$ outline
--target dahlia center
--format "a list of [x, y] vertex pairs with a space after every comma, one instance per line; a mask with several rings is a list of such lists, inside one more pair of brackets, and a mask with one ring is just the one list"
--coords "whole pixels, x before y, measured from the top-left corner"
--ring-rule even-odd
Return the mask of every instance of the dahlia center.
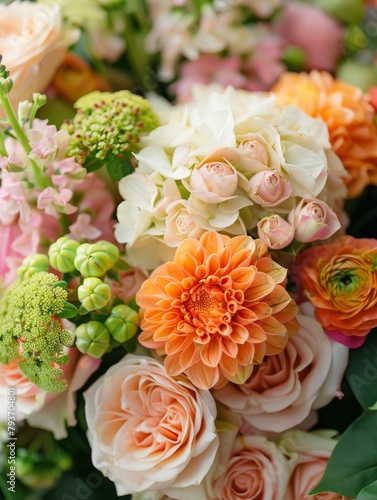
[[[215, 290], [212, 289], [215, 287], [210, 287], [203, 285], [199, 285], [197, 288], [191, 291], [191, 296], [188, 301], [189, 310], [194, 314], [193, 315], [203, 314], [208, 317], [213, 315], [213, 312], [220, 309], [222, 305], [222, 302], [219, 298], [219, 293]], [[220, 295], [222, 298], [222, 293], [220, 290]]]

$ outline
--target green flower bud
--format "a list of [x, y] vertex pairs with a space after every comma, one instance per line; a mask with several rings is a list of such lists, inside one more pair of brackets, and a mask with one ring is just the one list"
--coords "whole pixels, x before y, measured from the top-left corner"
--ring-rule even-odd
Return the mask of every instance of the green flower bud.
[[84, 243], [77, 248], [77, 254], [74, 260], [74, 264], [77, 270], [85, 277], [98, 277], [102, 276], [113, 266], [112, 261], [108, 254], [103, 250], [101, 246], [96, 243], [92, 244]]
[[138, 329], [139, 321], [137, 312], [128, 306], [123, 304], [114, 307], [112, 310], [110, 315], [105, 322], [105, 325], [115, 340], [122, 343], [128, 340], [134, 336]]
[[5, 94], [9, 94], [13, 86], [13, 82], [12, 78], [8, 78], [10, 77], [6, 78], [0, 78], [0, 90]]
[[17, 276], [18, 276], [20, 280], [29, 279], [33, 275], [39, 272], [48, 272], [49, 266], [48, 256], [41, 254], [32, 254], [24, 259], [22, 265], [18, 268], [17, 272]]
[[90, 311], [104, 307], [110, 300], [111, 296], [111, 291], [110, 286], [99, 279], [94, 277], [90, 278], [86, 278], [81, 286], [78, 287], [78, 297], [84, 308], [88, 311]]
[[76, 241], [67, 237], [61, 237], [54, 243], [50, 246], [48, 254], [49, 256], [51, 266], [55, 269], [63, 273], [69, 273], [74, 271], [75, 269], [74, 261], [76, 256], [76, 252], [80, 244]]
[[105, 240], [101, 240], [97, 242], [96, 243], [96, 244], [101, 246], [102, 250], [108, 255], [112, 263], [113, 267], [117, 261], [119, 257], [119, 250], [117, 246]]
[[87, 354], [95, 358], [101, 358], [110, 346], [110, 334], [106, 327], [99, 322], [95, 321], [91, 321], [87, 323], [79, 325], [76, 330], [76, 346], [80, 352]]

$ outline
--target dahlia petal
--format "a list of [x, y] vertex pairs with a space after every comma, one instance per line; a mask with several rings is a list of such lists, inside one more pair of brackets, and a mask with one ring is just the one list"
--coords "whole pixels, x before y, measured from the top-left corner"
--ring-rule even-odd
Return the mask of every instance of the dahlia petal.
[[206, 366], [213, 367], [217, 367], [220, 361], [222, 353], [220, 342], [217, 336], [213, 336], [210, 341], [205, 345], [203, 347], [200, 352], [201, 358], [203, 362]]
[[224, 353], [223, 354], [220, 361], [220, 368], [222, 372], [226, 377], [229, 376], [235, 376], [237, 372], [238, 364], [235, 358]]
[[282, 335], [286, 334], [286, 327], [272, 316], [258, 320], [257, 324], [265, 331], [267, 335]]
[[172, 334], [174, 335], [170, 335], [165, 347], [166, 351], [166, 354], [170, 355], [174, 354], [178, 352], [181, 352], [186, 349], [191, 345], [193, 345], [193, 340], [191, 336]]
[[184, 268], [188, 255], [192, 256], [196, 255], [197, 251], [201, 246], [199, 240], [192, 238], [188, 238], [183, 240], [177, 248], [174, 258], [174, 263], [178, 266]]
[[191, 344], [184, 349], [181, 353], [179, 360], [179, 362], [181, 366], [183, 371], [200, 361], [200, 351], [196, 349], [195, 345], [191, 342]]
[[261, 272], [256, 272], [253, 283], [251, 287], [244, 291], [245, 295], [245, 301], [249, 302], [262, 300], [263, 298], [273, 291], [275, 286], [276, 286], [274, 281], [272, 277], [265, 273]]
[[251, 364], [255, 355], [255, 350], [253, 344], [247, 342], [244, 344], [239, 346], [238, 348], [237, 361], [240, 365], [245, 366]]
[[284, 282], [287, 274], [287, 270], [275, 262], [271, 258], [265, 257], [257, 261], [256, 265], [259, 271], [267, 274], [272, 277], [277, 284]]
[[240, 289], [243, 291], [247, 290], [250, 286], [254, 279], [256, 275], [256, 271], [254, 267], [246, 267], [244, 268], [239, 268], [232, 270], [229, 274], [233, 281], [233, 287], [236, 291]]
[[182, 373], [183, 369], [180, 363], [180, 353], [176, 353], [167, 356], [164, 361], [164, 365], [167, 372], [170, 376], [176, 376]]
[[215, 253], [224, 248], [225, 244], [229, 241], [230, 237], [225, 235], [221, 235], [215, 231], [209, 231], [205, 233], [200, 237], [200, 242], [203, 247], [211, 254]]
[[224, 337], [220, 339], [222, 351], [224, 357], [224, 355], [228, 357], [235, 358], [237, 355], [238, 351], [238, 347], [236, 341], [235, 343], [233, 339], [226, 337]]
[[244, 250], [246, 256], [247, 254], [250, 260], [250, 252], [254, 251], [256, 247], [255, 241], [250, 237], [245, 238], [245, 235], [235, 236], [228, 241], [226, 245], [231, 249], [233, 256], [239, 252], [242, 253]]
[[265, 342], [267, 339], [267, 335], [263, 328], [256, 323], [254, 323], [248, 326], [249, 336], [248, 341], [252, 342], [254, 345], [254, 343], [258, 343]]
[[200, 362], [190, 367], [185, 371], [189, 379], [194, 385], [200, 389], [206, 390], [212, 387], [219, 381], [220, 377], [219, 371], [217, 367], [211, 367], [207, 366]]
[[247, 379], [251, 376], [253, 369], [253, 364], [250, 364], [246, 366], [238, 365], [236, 374], [233, 376], [226, 375], [226, 377], [229, 381], [239, 385], [245, 383]]
[[179, 298], [181, 296], [182, 292], [182, 288], [181, 284], [177, 283], [168, 283], [165, 288], [165, 292], [170, 296], [175, 298]]
[[232, 322], [231, 324], [233, 328], [233, 331], [231, 337], [237, 344], [242, 344], [248, 340], [249, 336], [249, 331], [242, 325], [241, 324]]

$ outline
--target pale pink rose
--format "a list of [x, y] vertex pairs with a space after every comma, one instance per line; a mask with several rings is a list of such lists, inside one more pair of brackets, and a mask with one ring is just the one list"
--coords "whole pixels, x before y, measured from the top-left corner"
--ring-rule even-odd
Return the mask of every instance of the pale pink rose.
[[113, 366], [85, 392], [86, 408], [86, 418], [88, 425], [88, 437], [91, 444], [93, 464], [115, 483], [118, 495], [158, 491], [164, 492], [168, 487], [183, 488], [200, 483], [212, 465], [218, 446], [218, 439], [215, 427], [216, 406], [210, 392], [197, 389], [182, 376], [176, 380], [168, 376], [162, 364], [152, 358], [129, 355]]
[[288, 44], [298, 46], [305, 52], [306, 58], [306, 69], [311, 69], [326, 70], [332, 72], [335, 68], [337, 61], [342, 55], [343, 39], [345, 32], [339, 23], [316, 6], [310, 5], [303, 5], [298, 3], [292, 2], [285, 7], [282, 12], [282, 17], [275, 24], [274, 29]]
[[40, 389], [27, 379], [19, 370], [18, 361], [13, 361], [8, 365], [0, 364], [0, 423], [5, 424], [7, 420], [7, 388], [11, 387], [16, 389], [16, 421], [20, 422], [26, 419], [31, 426], [48, 430], [54, 433], [55, 439], [61, 439], [67, 437], [66, 425], [71, 426], [76, 425], [75, 411], [76, 407], [75, 394], [84, 384], [93, 372], [98, 368], [100, 361], [86, 355], [82, 355], [76, 348], [66, 348], [66, 352], [69, 356], [69, 363], [62, 368], [68, 384], [67, 389], [60, 393], [48, 393]]
[[278, 205], [290, 197], [292, 190], [289, 181], [282, 176], [275, 170], [264, 170], [254, 175], [250, 180], [250, 187], [249, 196], [254, 202], [264, 207], [270, 207]]
[[266, 217], [260, 220], [257, 225], [259, 238], [265, 242], [269, 248], [274, 250], [283, 248], [289, 245], [292, 241], [294, 237], [294, 229], [291, 224], [278, 215], [271, 215], [273, 216]]
[[280, 164], [277, 154], [262, 135], [251, 133], [236, 137], [239, 143], [238, 148], [246, 157], [248, 161], [243, 162], [238, 169], [248, 180], [253, 175], [266, 170], [268, 168], [275, 169], [279, 168]]
[[171, 203], [168, 207], [166, 221], [166, 229], [164, 235], [164, 242], [171, 247], [175, 247], [186, 238], [193, 237], [198, 239], [206, 230], [199, 226], [191, 213], [190, 213], [187, 200], [182, 200]]
[[289, 469], [287, 460], [274, 443], [261, 436], [245, 436], [236, 438], [229, 461], [220, 465], [226, 470], [214, 482], [213, 487], [215, 494], [212, 498], [218, 500], [284, 500], [289, 475]]
[[295, 208], [288, 214], [288, 221], [295, 227], [295, 240], [302, 242], [311, 242], [328, 238], [334, 234], [340, 227], [340, 223], [336, 214], [325, 202], [310, 196], [305, 196]]
[[9, 97], [15, 105], [25, 99], [30, 99], [33, 92], [43, 92], [49, 84], [55, 71], [62, 61], [68, 46], [76, 42], [80, 34], [77, 30], [69, 32], [63, 32], [61, 11], [59, 5], [43, 5], [26, 1], [14, 1], [8, 5], [0, 4], [0, 53], [4, 57], [2, 62], [6, 67], [15, 83]]
[[201, 161], [193, 170], [188, 182], [185, 185], [189, 191], [202, 201], [209, 203], [219, 203], [226, 200], [234, 194], [237, 188], [238, 181], [236, 168], [231, 163], [227, 161], [227, 157], [223, 153], [225, 148], [215, 152]]
[[348, 360], [348, 348], [330, 340], [313, 316], [313, 308], [308, 302], [299, 306], [300, 313], [297, 317], [300, 327], [299, 333], [289, 338], [286, 349], [280, 354], [266, 357], [260, 366], [255, 366], [252, 374], [245, 384], [241, 385], [229, 384], [219, 391], [213, 392], [215, 398], [243, 417], [253, 427], [263, 431], [282, 432], [298, 425], [310, 416], [311, 411], [325, 406], [336, 396], [341, 397], [340, 385]]
[[329, 430], [320, 430], [308, 433], [302, 431], [296, 430], [287, 432], [279, 439], [279, 449], [288, 457], [293, 468], [289, 481], [285, 500], [294, 500], [308, 498], [315, 500], [351, 500], [337, 493], [323, 493], [307, 497], [308, 493], [320, 482], [332, 452], [337, 443], [337, 439], [334, 438], [338, 432]]

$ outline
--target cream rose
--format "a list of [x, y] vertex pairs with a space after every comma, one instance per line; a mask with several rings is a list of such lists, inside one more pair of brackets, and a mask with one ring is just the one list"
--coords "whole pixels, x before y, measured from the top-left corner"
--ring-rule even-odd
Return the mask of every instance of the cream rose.
[[93, 372], [98, 368], [100, 361], [86, 355], [81, 355], [76, 348], [67, 348], [66, 352], [69, 356], [69, 363], [62, 367], [68, 386], [64, 392], [58, 393], [48, 393], [40, 389], [27, 379], [21, 372], [15, 360], [8, 365], [0, 364], [0, 423], [7, 423], [7, 390], [10, 386], [16, 390], [16, 421], [20, 422], [26, 419], [31, 426], [48, 430], [54, 433], [55, 439], [61, 439], [67, 437], [66, 425], [71, 426], [76, 425], [75, 411], [76, 406], [74, 393], [81, 388]]
[[300, 424], [311, 415], [311, 411], [325, 406], [336, 396], [341, 397], [340, 385], [348, 360], [348, 348], [333, 341], [325, 334], [321, 326], [313, 317], [313, 307], [308, 302], [299, 306], [300, 313], [297, 317], [300, 327], [299, 333], [289, 339], [286, 349], [280, 354], [266, 357], [261, 365], [255, 367], [251, 376], [245, 384], [238, 386], [229, 383], [223, 390], [213, 392], [215, 398], [225, 404], [235, 412], [242, 415], [245, 420], [253, 427], [263, 431], [282, 432]]
[[177, 201], [170, 204], [167, 209], [166, 226], [166, 230], [164, 236], [164, 242], [168, 245], [174, 247], [178, 246], [180, 242], [189, 237], [199, 238], [205, 230], [199, 226], [189, 209], [187, 200], [180, 201]]
[[[338, 432], [330, 430], [322, 430], [314, 431], [309, 433], [295, 430], [286, 432], [279, 441], [279, 448], [283, 453], [288, 458], [293, 469], [290, 477], [285, 500], [293, 500], [306, 498], [309, 492], [318, 484], [322, 477], [331, 454], [337, 443], [335, 437]], [[311, 496], [310, 499], [317, 500], [351, 500], [339, 494], [330, 492]]]
[[258, 235], [267, 245], [271, 249], [280, 249], [289, 245], [292, 241], [294, 237], [294, 227], [278, 215], [271, 215], [273, 216], [266, 217], [260, 220], [257, 225], [258, 231]]
[[0, 5], [0, 53], [3, 57], [2, 63], [6, 66], [14, 83], [10, 96], [11, 101], [15, 104], [25, 99], [30, 99], [33, 92], [43, 92], [48, 85], [55, 71], [63, 60], [67, 47], [77, 41], [79, 34], [78, 30], [63, 33], [61, 12], [58, 5], [46, 6], [26, 1], [15, 1], [7, 5]]
[[215, 428], [216, 407], [212, 395], [207, 391], [201, 391], [197, 389], [183, 377], [175, 380], [168, 376], [163, 365], [151, 358], [127, 354], [122, 360], [112, 367], [85, 392], [88, 437], [92, 447], [92, 458], [94, 466], [115, 483], [118, 495], [130, 494], [142, 492], [164, 491], [168, 487], [183, 488], [200, 483], [212, 465], [218, 448], [218, 438]]

